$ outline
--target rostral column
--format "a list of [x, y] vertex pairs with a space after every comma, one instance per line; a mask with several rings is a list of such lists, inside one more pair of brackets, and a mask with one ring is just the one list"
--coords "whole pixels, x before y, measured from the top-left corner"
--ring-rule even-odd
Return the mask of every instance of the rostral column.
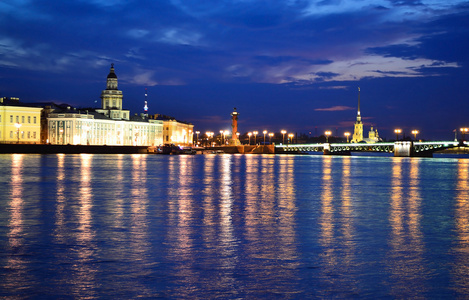
[[238, 132], [238, 127], [237, 123], [238, 119], [238, 113], [236, 110], [236, 108], [233, 109], [235, 110], [231, 113], [232, 119], [232, 134], [231, 145], [235, 145], [237, 146], [241, 144], [236, 133]]

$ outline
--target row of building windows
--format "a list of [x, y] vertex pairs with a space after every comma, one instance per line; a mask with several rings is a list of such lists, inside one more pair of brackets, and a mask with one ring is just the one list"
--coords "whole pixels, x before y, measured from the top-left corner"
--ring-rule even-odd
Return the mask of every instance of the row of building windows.
[[[31, 116], [27, 116], [27, 118], [24, 117], [26, 116], [21, 116], [21, 123], [25, 123], [26, 119], [28, 124], [31, 124]], [[32, 121], [33, 119], [33, 124], [36, 124], [37, 122], [37, 117], [35, 116], [33, 116]], [[17, 115], [15, 119], [16, 119], [16, 123], [20, 123], [20, 116]], [[12, 115], [10, 115], [10, 123], [13, 123], [14, 121], [14, 116]], [[1, 114], [0, 117], [0, 122], [2, 121], [1, 118]]]
[[[20, 138], [24, 139], [26, 137], [28, 139], [36, 139], [36, 133], [34, 130], [33, 132], [27, 131], [28, 132], [21, 131], [20, 134]], [[10, 131], [10, 138], [18, 137], [17, 136], [18, 132], [12, 131]], [[1, 137], [1, 131], [0, 133], [0, 139]]]

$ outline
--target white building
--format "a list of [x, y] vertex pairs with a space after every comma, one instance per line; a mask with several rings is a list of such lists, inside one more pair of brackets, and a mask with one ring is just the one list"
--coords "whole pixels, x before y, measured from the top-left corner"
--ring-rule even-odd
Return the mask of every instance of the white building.
[[110, 73], [107, 77], [107, 88], [101, 92], [102, 107], [94, 112], [79, 111], [69, 108], [62, 111], [57, 111], [49, 114], [47, 119], [48, 135], [48, 143], [54, 144], [91, 145], [122, 145], [155, 146], [163, 144], [163, 120], [150, 119], [140, 116], [130, 116], [130, 111], [122, 109], [122, 102], [123, 96], [122, 91], [117, 90], [117, 77], [114, 71], [114, 66], [111, 65]]

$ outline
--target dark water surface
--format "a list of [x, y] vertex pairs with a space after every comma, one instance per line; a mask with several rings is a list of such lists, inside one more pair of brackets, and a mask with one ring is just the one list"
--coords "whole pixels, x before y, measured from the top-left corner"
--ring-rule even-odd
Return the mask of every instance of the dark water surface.
[[469, 298], [469, 160], [377, 157], [365, 157], [229, 155], [166, 156], [150, 155], [16, 155], [0, 155], [0, 298], [15, 299], [35, 298], [46, 299], [81, 298], [131, 299], [135, 298], [190, 299], [224, 299], [399, 298]]

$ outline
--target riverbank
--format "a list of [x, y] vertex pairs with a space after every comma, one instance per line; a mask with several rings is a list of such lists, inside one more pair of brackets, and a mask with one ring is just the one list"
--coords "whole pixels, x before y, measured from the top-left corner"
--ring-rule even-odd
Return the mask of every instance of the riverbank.
[[56, 154], [60, 153], [69, 154], [78, 154], [82, 153], [97, 154], [126, 154], [147, 153], [147, 146], [109, 146], [87, 145], [61, 145], [39, 144], [0, 144], [0, 153], [5, 154], [17, 153], [28, 154]]

